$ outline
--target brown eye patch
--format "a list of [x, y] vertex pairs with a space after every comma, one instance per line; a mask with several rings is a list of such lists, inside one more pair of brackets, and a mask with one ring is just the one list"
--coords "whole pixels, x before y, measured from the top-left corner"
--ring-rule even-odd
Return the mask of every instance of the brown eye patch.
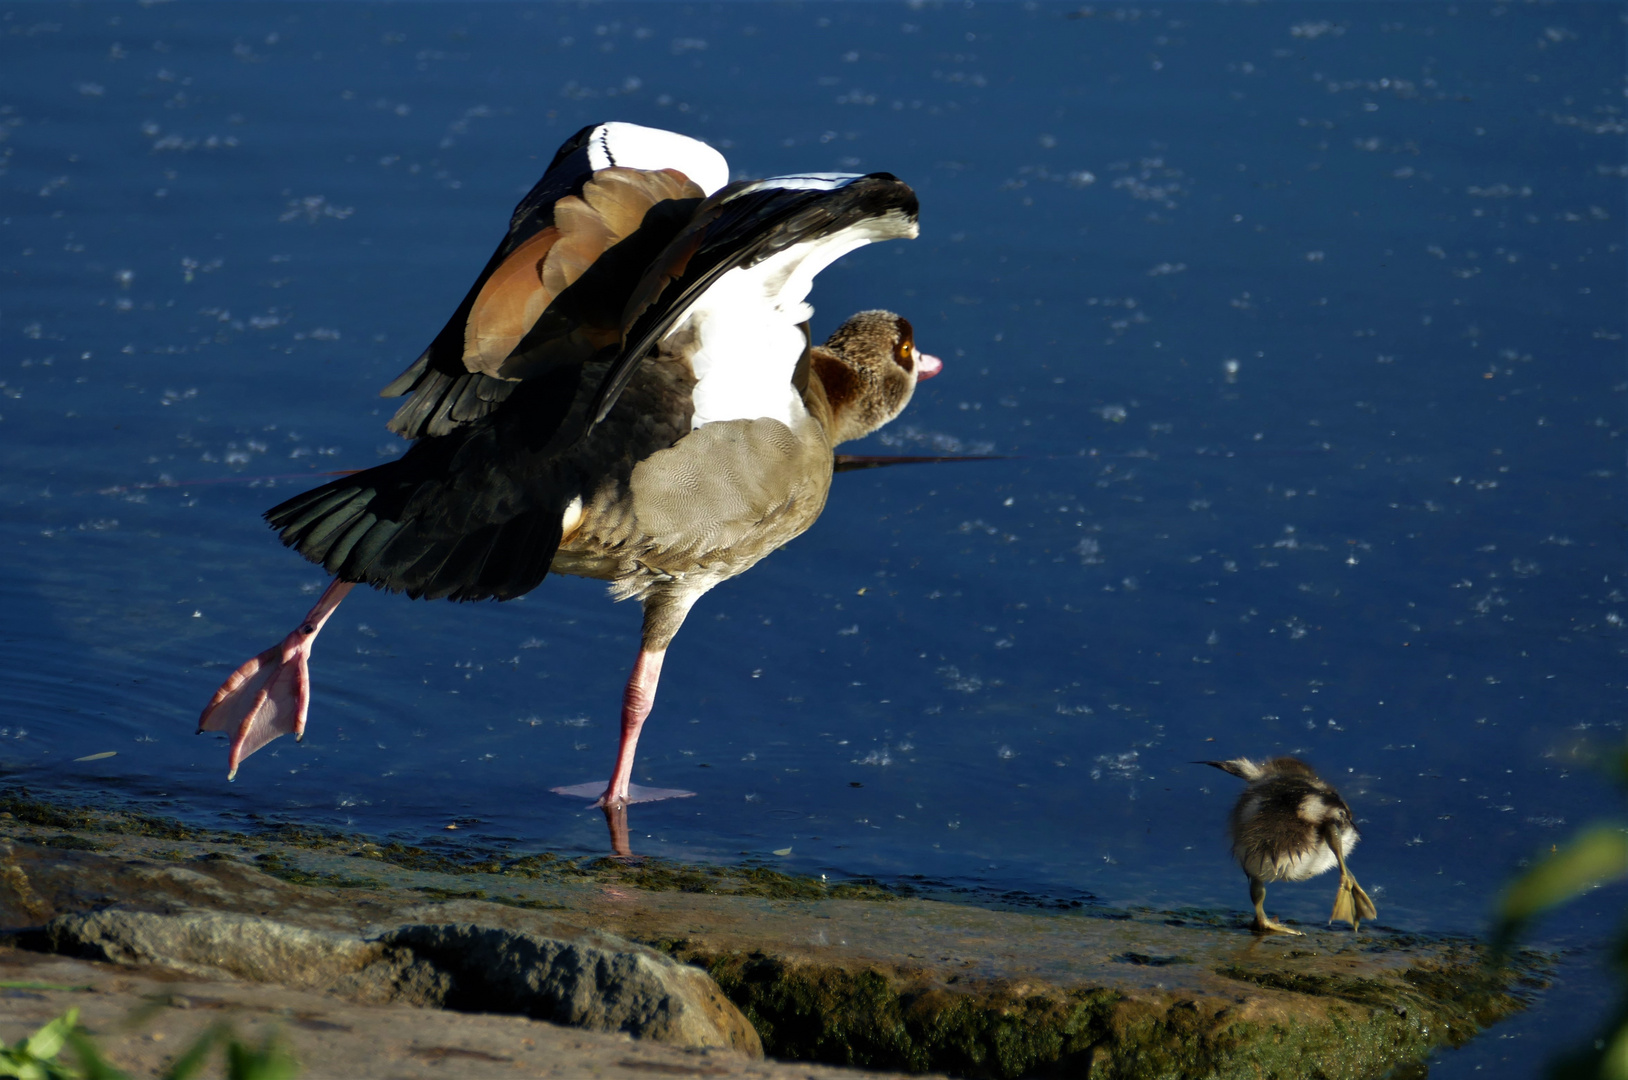
[[913, 328], [910, 322], [902, 317], [895, 317], [899, 336], [899, 341], [894, 353], [895, 362], [907, 372], [913, 371], [914, 361]]
[[844, 364], [821, 353], [814, 353], [811, 358], [811, 364], [824, 389], [829, 403], [834, 410], [840, 410], [855, 402], [863, 391], [856, 375]]

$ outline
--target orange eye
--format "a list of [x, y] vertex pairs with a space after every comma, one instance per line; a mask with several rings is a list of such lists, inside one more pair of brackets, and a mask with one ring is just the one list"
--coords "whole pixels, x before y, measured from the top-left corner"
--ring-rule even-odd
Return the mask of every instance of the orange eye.
[[899, 339], [895, 354], [895, 360], [906, 372], [913, 371], [914, 365], [913, 326], [905, 319], [900, 317], [896, 320], [899, 333]]

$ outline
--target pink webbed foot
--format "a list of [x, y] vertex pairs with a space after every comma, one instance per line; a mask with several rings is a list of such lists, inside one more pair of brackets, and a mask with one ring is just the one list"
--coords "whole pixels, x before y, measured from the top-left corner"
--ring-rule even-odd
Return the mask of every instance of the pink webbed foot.
[[609, 784], [600, 782], [589, 782], [580, 784], [550, 788], [552, 793], [568, 797], [593, 800], [593, 805], [602, 808], [615, 805], [622, 806], [695, 796], [693, 791], [650, 787], [630, 783], [625, 798], [612, 800]]
[[220, 687], [200, 717], [198, 732], [218, 731], [231, 733], [228, 779], [233, 779], [242, 760], [284, 733], [303, 737], [309, 703], [308, 636], [295, 631], [288, 639], [244, 663]]
[[286, 733], [303, 739], [310, 701], [308, 661], [317, 634], [353, 584], [337, 581], [331, 584], [302, 623], [279, 644], [246, 661], [225, 680], [201, 714], [197, 731], [223, 731], [231, 735], [228, 779], [233, 779], [242, 761], [269, 742]]

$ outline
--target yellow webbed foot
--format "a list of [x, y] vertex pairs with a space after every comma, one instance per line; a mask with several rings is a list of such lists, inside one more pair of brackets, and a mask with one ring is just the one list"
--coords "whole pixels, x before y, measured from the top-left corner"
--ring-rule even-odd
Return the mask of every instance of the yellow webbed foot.
[[1344, 921], [1350, 924], [1354, 932], [1359, 928], [1361, 919], [1371, 920], [1377, 917], [1377, 912], [1370, 898], [1353, 877], [1345, 876], [1341, 880], [1329, 922]]
[[[1371, 899], [1356, 881], [1352, 878], [1351, 891], [1358, 917], [1362, 919], [1372, 920], [1377, 918], [1377, 911]], [[1353, 927], [1354, 931], [1356, 927], [1355, 921]]]

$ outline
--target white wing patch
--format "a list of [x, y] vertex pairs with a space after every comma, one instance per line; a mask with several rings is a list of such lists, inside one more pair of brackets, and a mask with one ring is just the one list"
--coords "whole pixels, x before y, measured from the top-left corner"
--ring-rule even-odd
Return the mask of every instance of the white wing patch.
[[696, 380], [692, 429], [720, 420], [771, 418], [789, 424], [806, 414], [800, 398], [791, 385], [792, 374], [807, 342], [799, 325], [811, 318], [813, 309], [805, 302], [817, 274], [842, 256], [874, 241], [915, 235], [915, 223], [896, 210], [832, 234], [792, 246], [750, 267], [739, 267], [720, 276], [668, 335], [690, 331], [695, 338], [689, 358]]
[[805, 173], [770, 178], [745, 185], [735, 193], [735, 197], [757, 191], [769, 189], [790, 190], [836, 190], [861, 177], [862, 174], [836, 173]]
[[681, 171], [709, 196], [728, 183], [729, 168], [726, 160], [719, 152], [701, 141], [672, 132], [623, 122], [609, 122], [596, 127], [589, 140], [589, 163], [595, 171], [612, 166], [654, 171], [669, 168]]

